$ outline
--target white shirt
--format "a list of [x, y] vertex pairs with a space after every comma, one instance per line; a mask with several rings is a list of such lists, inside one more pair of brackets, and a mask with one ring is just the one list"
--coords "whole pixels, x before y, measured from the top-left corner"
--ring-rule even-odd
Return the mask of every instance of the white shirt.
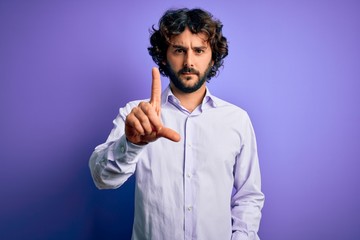
[[132, 239], [137, 240], [186, 240], [190, 239], [207, 240], [259, 240], [258, 233], [264, 197], [261, 188], [261, 181], [256, 142], [253, 128], [247, 113], [240, 108], [211, 95], [208, 89], [202, 103], [191, 113], [181, 106], [179, 101], [172, 93], [169, 87], [162, 93], [161, 118], [164, 126], [171, 128], [181, 134], [181, 142], [175, 142], [162, 138], [143, 146], [135, 145], [127, 141], [124, 132], [124, 124], [126, 116], [140, 101], [129, 102], [125, 107], [120, 109], [119, 114], [113, 122], [114, 126], [106, 142], [96, 147], [90, 159], [89, 164], [94, 182], [99, 189], [119, 188], [132, 174], [136, 173], [135, 206], [135, 215]]

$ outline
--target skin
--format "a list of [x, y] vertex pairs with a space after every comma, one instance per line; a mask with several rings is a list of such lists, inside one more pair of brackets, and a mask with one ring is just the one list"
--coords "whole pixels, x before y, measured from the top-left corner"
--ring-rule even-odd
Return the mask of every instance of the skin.
[[[187, 28], [180, 34], [172, 37], [170, 41], [171, 43], [167, 51], [167, 61], [171, 68], [176, 73], [178, 73], [185, 67], [192, 68], [194, 69], [196, 73], [180, 73], [177, 76], [181, 84], [186, 87], [192, 87], [197, 84], [207, 71], [209, 67], [213, 65], [211, 48], [207, 40], [207, 36], [204, 33], [194, 34]], [[171, 81], [170, 86], [173, 93], [180, 101], [182, 105], [191, 113], [201, 102], [206, 92], [206, 85], [205, 81], [195, 92], [187, 93], [182, 91], [174, 85], [173, 81]]]
[[149, 102], [141, 102], [137, 107], [133, 108], [126, 118], [125, 125], [125, 133], [128, 140], [134, 144], [143, 145], [156, 140], [161, 137], [164, 137], [175, 142], [180, 141], [180, 135], [172, 129], [167, 128], [163, 126], [160, 119], [161, 107], [161, 85], [160, 74], [158, 68], [152, 68], [152, 86], [151, 97]]
[[[172, 37], [170, 41], [171, 43], [167, 51], [167, 62], [176, 76], [180, 84], [186, 87], [191, 87], [197, 84], [204, 76], [209, 67], [213, 65], [211, 48], [207, 40], [206, 35], [201, 33], [197, 34], [192, 33], [187, 28], [180, 34]], [[125, 122], [125, 133], [129, 142], [140, 145], [146, 144], [154, 141], [161, 137], [164, 137], [172, 141], [176, 142], [180, 141], [180, 135], [173, 130], [164, 126], [160, 120], [161, 108], [161, 83], [159, 70], [156, 68], [152, 68], [152, 84], [151, 97], [149, 102], [142, 102], [129, 113]], [[172, 81], [170, 81], [170, 87], [173, 93], [180, 101], [182, 106], [191, 112], [201, 103], [206, 91], [206, 83], [204, 83], [196, 90], [192, 92], [185, 92], [176, 87]], [[195, 72], [183, 72], [184, 67], [193, 68]]]

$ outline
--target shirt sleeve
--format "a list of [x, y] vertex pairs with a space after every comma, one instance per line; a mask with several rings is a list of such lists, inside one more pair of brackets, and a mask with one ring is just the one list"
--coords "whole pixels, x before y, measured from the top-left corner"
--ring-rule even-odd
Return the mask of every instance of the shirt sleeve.
[[137, 162], [140, 154], [144, 147], [128, 142], [124, 133], [125, 119], [127, 114], [131, 109], [131, 105], [128, 104], [125, 108], [120, 109], [120, 113], [113, 122], [114, 126], [105, 143], [101, 144], [96, 147], [89, 160], [89, 166], [92, 177], [95, 184], [99, 189], [112, 189], [120, 187], [135, 171]]
[[232, 240], [259, 240], [258, 232], [261, 218], [261, 211], [264, 201], [264, 195], [261, 191], [261, 180], [255, 135], [251, 122], [248, 116], [247, 116], [244, 122], [241, 135], [242, 140], [241, 151], [237, 156], [234, 171], [234, 185], [231, 203], [232, 219], [232, 227], [233, 229]]

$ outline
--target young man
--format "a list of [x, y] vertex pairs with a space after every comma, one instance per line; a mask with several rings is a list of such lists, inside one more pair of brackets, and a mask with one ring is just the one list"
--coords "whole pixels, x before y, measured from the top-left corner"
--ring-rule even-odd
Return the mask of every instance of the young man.
[[[180, 9], [167, 11], [160, 20], [158, 31], [154, 27], [150, 42], [149, 53], [160, 68], [152, 68], [152, 93], [149, 101], [134, 101], [121, 108], [117, 117], [114, 121], [114, 127], [105, 143], [98, 146], [92, 155], [89, 164], [92, 176], [97, 187], [101, 189], [120, 187], [132, 174], [136, 173], [135, 215], [132, 239], [175, 240], [193, 239], [208, 240], [230, 239], [235, 240], [259, 240], [257, 233], [259, 226], [264, 198], [261, 188], [261, 182], [255, 137], [249, 117], [245, 111], [212, 95], [205, 85], [217, 72], [228, 52], [227, 40], [222, 34], [222, 23], [214, 19], [211, 14], [200, 9]], [[160, 72], [171, 80], [169, 85], [161, 94]]]

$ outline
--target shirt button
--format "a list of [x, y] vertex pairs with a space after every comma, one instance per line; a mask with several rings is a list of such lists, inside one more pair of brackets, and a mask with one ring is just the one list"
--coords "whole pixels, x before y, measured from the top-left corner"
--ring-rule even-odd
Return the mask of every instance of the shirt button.
[[191, 174], [189, 173], [187, 173], [187, 177], [190, 178], [191, 178]]
[[120, 150], [122, 154], [123, 153], [125, 152], [125, 148], [122, 144], [122, 146], [120, 146]]
[[190, 206], [186, 209], [189, 211], [193, 210], [192, 209], [192, 206]]

